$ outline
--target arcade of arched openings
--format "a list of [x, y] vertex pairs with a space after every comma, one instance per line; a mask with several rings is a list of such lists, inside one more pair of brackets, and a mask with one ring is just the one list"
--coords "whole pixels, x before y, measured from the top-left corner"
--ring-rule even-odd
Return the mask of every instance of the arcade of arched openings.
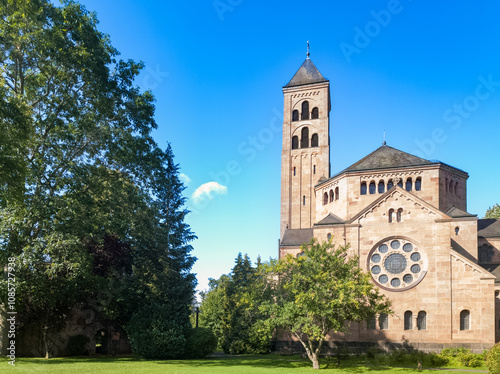
[[[379, 180], [378, 183], [374, 180], [367, 182], [363, 181], [360, 185], [360, 195], [375, 194], [377, 193], [381, 194], [393, 188], [395, 182], [392, 178], [387, 181], [383, 180]], [[403, 188], [407, 191], [422, 191], [422, 177], [417, 177], [413, 184], [413, 179], [409, 176], [403, 184], [403, 179], [396, 180], [396, 185]]]

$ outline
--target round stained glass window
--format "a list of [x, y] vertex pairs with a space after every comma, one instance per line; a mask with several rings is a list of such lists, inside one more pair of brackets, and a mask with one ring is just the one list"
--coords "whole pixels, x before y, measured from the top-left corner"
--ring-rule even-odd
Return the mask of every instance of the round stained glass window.
[[397, 288], [395, 287], [399, 287], [401, 284], [401, 282], [399, 278], [393, 278], [391, 281], [391, 286]]
[[403, 278], [403, 282], [409, 284], [407, 283], [411, 283], [413, 280], [413, 276], [410, 274], [405, 274]]
[[367, 258], [367, 268], [370, 269], [372, 276], [374, 282], [386, 290], [401, 291], [417, 286], [421, 280], [425, 277], [427, 268], [427, 258], [424, 251], [419, 248], [416, 244], [405, 238], [392, 237], [380, 243], [372, 249]]
[[416, 264], [411, 266], [411, 271], [416, 274], [420, 272], [421, 270], [421, 269], [420, 265]]
[[416, 252], [417, 253], [412, 253], [411, 256], [411, 260], [415, 262], [419, 261], [421, 259], [421, 255], [420, 254]]
[[403, 255], [398, 253], [393, 253], [395, 254], [391, 254], [385, 259], [384, 264], [384, 266], [387, 271], [388, 272], [392, 274], [399, 274], [403, 272], [406, 268], [407, 264], [407, 260], [406, 259]]
[[400, 248], [400, 242], [397, 240], [393, 240], [395, 241], [392, 241], [390, 245], [392, 249], [395, 249], [396, 250]]
[[410, 243], [406, 243], [403, 247], [403, 251], [409, 253], [410, 251], [411, 253], [413, 249], [413, 245]]

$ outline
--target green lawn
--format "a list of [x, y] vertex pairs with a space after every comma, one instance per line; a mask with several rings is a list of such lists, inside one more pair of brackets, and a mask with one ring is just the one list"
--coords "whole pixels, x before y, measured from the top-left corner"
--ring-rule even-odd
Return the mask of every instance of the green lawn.
[[[11, 371], [17, 373], [48, 373], [53, 374], [84, 373], [115, 373], [119, 374], [134, 373], [161, 373], [178, 374], [195, 373], [224, 374], [291, 373], [295, 374], [317, 372], [313, 370], [310, 361], [297, 356], [285, 357], [277, 355], [270, 355], [250, 356], [245, 355], [241, 356], [223, 356], [204, 359], [194, 360], [150, 361], [129, 357], [112, 358], [108, 357], [85, 358], [57, 358], [46, 360], [39, 358], [17, 358], [15, 368], [8, 365], [5, 358], [0, 359], [0, 373], [7, 373]], [[339, 367], [333, 359], [322, 359], [321, 364], [322, 372], [333, 373], [350, 373], [354, 374], [365, 373], [375, 374], [380, 373], [417, 373], [416, 368], [391, 367], [376, 365], [369, 360], [360, 357], [350, 359]], [[454, 371], [449, 374], [457, 374], [461, 371]], [[422, 372], [431, 372], [429, 369]]]

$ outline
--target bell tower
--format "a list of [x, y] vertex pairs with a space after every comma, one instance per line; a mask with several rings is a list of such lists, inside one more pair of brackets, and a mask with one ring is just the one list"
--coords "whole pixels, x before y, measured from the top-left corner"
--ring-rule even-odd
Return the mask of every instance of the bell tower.
[[314, 187], [321, 178], [330, 178], [329, 125], [330, 99], [329, 81], [325, 79], [310, 59], [308, 47], [307, 58], [287, 85], [283, 86], [284, 102], [284, 111], [281, 165], [281, 208], [280, 239], [287, 229], [300, 229], [311, 228], [315, 222], [316, 209]]

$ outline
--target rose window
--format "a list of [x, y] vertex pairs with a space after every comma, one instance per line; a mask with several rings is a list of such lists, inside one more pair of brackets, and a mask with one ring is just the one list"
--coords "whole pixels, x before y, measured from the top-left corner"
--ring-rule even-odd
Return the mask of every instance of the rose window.
[[368, 264], [372, 277], [376, 284], [385, 289], [395, 291], [402, 291], [416, 286], [425, 276], [427, 267], [426, 256], [419, 247], [407, 239], [397, 238], [385, 241], [381, 243], [370, 252], [368, 259]]

